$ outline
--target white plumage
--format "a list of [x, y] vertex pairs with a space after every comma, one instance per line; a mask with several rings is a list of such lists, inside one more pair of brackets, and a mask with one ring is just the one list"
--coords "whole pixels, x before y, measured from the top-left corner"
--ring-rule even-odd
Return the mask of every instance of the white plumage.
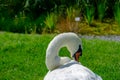
[[67, 57], [60, 57], [58, 53], [59, 53], [60, 48], [64, 47], [68, 47], [67, 48], [69, 51], [71, 55], [72, 58], [74, 54], [78, 49], [80, 44], [82, 47], [81, 41], [78, 36], [74, 33], [63, 33], [61, 34], [60, 34], [53, 39], [48, 46], [47, 50], [46, 51], [46, 65], [49, 70], [49, 71], [45, 77], [44, 80], [102, 80], [102, 78], [96, 74], [86, 67], [84, 66], [80, 63]]

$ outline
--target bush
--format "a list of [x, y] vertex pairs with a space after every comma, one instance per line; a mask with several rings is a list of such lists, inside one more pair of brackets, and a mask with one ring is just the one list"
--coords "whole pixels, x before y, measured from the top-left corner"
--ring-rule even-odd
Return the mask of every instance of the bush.
[[44, 26], [44, 22], [43, 22], [45, 19], [45, 17], [46, 16], [42, 15], [37, 19], [34, 21], [30, 19], [30, 18], [25, 16], [24, 12], [22, 12], [18, 15], [16, 15], [13, 19], [11, 18], [7, 18], [9, 19], [2, 17], [0, 20], [0, 30], [12, 32], [19, 33], [42, 33]]
[[97, 7], [99, 20], [102, 22], [105, 15], [105, 12], [107, 8], [106, 1], [107, 0], [103, 1], [99, 1], [98, 3], [98, 6]]
[[49, 13], [51, 14], [48, 14], [46, 18], [44, 23], [45, 23], [46, 28], [47, 32], [51, 32], [49, 33], [54, 32], [57, 20], [57, 15], [53, 13]]
[[120, 27], [120, 2], [116, 2], [116, 4], [114, 6], [114, 13], [115, 19], [119, 25]]
[[[58, 25], [60, 24], [66, 27], [65, 29], [68, 31], [73, 31], [74, 29], [72, 28], [75, 28], [70, 26], [75, 26], [77, 24], [73, 21], [77, 14], [78, 18], [79, 16], [83, 18], [87, 21], [88, 25], [91, 25], [93, 20], [100, 20], [101, 22], [105, 19], [103, 18], [110, 18], [110, 19], [115, 17], [115, 19], [119, 24], [120, 22], [119, 13], [120, 13], [118, 4], [116, 3], [119, 3], [119, 0], [69, 0], [69, 2], [66, 0], [5, 0], [7, 1], [1, 0], [0, 7], [0, 30], [16, 32], [23, 33], [41, 33], [45, 31], [48, 32], [54, 32], [54, 31], [56, 28], [56, 24]], [[113, 5], [115, 4], [115, 6], [113, 9]], [[58, 21], [58, 17], [62, 17], [59, 19]], [[66, 22], [64, 22], [59, 20], [63, 20]], [[114, 16], [113, 14], [114, 12]], [[50, 14], [47, 14], [48, 13]], [[69, 29], [66, 29], [67, 28]]]
[[90, 25], [91, 25], [92, 22], [94, 17], [94, 12], [95, 10], [93, 5], [88, 5], [87, 7], [86, 5], [85, 14], [85, 18], [89, 26]]

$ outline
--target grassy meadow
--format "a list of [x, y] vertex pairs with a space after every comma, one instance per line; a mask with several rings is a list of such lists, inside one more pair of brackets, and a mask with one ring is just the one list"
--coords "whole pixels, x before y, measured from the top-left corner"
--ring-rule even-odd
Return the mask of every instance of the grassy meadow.
[[[43, 80], [43, 79], [47, 72], [48, 71], [45, 65], [45, 51], [49, 42], [50, 42], [55, 35], [56, 34], [45, 34], [41, 35], [33, 34], [17, 34], [9, 33], [3, 32], [5, 33], [0, 33], [0, 80]], [[86, 39], [82, 39], [83, 45], [83, 56], [80, 58], [80, 62], [92, 70], [96, 73], [100, 75], [103, 79], [104, 80], [120, 80], [120, 76], [119, 78], [120, 72], [120, 42], [108, 41], [96, 39], [92, 39], [88, 40]], [[60, 55], [62, 56], [69, 55], [68, 50], [67, 52], [66, 48], [62, 48], [60, 51]]]

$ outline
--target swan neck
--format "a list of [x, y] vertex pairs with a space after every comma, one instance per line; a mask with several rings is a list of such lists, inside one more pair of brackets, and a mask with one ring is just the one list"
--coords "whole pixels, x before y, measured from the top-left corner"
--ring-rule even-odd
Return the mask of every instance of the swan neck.
[[[78, 48], [78, 47], [75, 48], [75, 46], [79, 44], [77, 43], [80, 42], [80, 41], [76, 35], [73, 35], [73, 37], [70, 33], [70, 35], [60, 35], [56, 37], [50, 42], [46, 51], [46, 65], [49, 70], [52, 70], [67, 62], [71, 60], [67, 57], [66, 58], [62, 58], [57, 54], [59, 54], [59, 50], [63, 47], [67, 47], [68, 51], [71, 53], [71, 57], [73, 52], [74, 54]], [[62, 64], [61, 63], [62, 61]]]

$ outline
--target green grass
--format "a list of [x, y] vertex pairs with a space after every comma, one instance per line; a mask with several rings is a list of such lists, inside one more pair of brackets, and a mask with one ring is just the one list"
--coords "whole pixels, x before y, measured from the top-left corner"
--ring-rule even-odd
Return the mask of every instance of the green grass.
[[[43, 79], [47, 72], [48, 71], [45, 65], [45, 51], [49, 42], [55, 35], [47, 35], [49, 34], [37, 35], [20, 34], [6, 33], [0, 33], [0, 80], [43, 80]], [[82, 39], [83, 43], [83, 55], [80, 59], [80, 62], [92, 70], [96, 73], [102, 76], [103, 80], [119, 80], [120, 68], [120, 42], [107, 41], [95, 39], [87, 40], [86, 39]], [[60, 52], [60, 55], [65, 56], [65, 55], [69, 55], [68, 51], [66, 51], [66, 48], [62, 48]]]

